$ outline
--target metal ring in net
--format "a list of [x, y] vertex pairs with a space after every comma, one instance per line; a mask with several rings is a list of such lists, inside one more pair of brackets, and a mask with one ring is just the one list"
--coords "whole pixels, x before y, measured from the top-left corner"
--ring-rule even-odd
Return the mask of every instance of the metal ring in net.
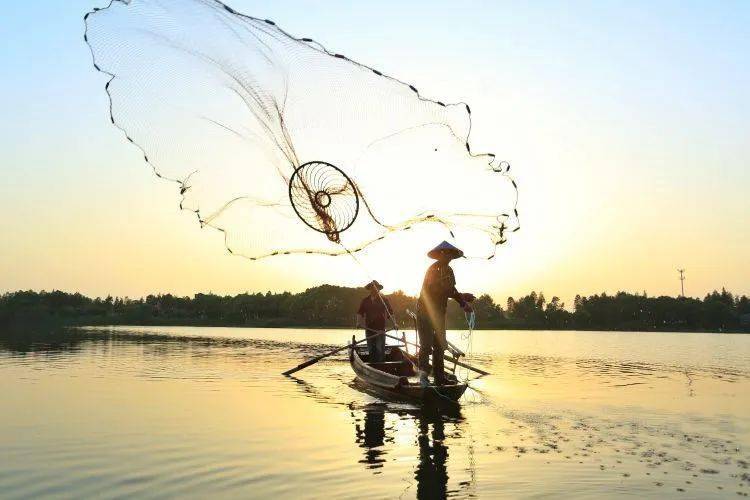
[[359, 209], [359, 197], [356, 187], [349, 177], [339, 168], [329, 163], [320, 161], [312, 161], [299, 166], [292, 175], [289, 182], [289, 196], [293, 209], [304, 223], [315, 230], [326, 234], [331, 241], [339, 242], [339, 234], [349, 228], [356, 219]]

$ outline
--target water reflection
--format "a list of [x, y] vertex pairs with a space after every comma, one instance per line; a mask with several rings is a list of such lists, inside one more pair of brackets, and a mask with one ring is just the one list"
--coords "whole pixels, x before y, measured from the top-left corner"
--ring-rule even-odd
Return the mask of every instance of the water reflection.
[[359, 446], [365, 450], [364, 456], [360, 462], [366, 464], [367, 468], [372, 469], [378, 469], [382, 467], [386, 460], [385, 456], [386, 452], [384, 448], [385, 441], [393, 442], [393, 438], [390, 435], [387, 440], [385, 426], [386, 421], [385, 414], [385, 405], [374, 404], [368, 406], [363, 410], [364, 418], [364, 426], [355, 418], [355, 441]]
[[[0, 333], [0, 391], [6, 411], [0, 412], [0, 496], [9, 498], [126, 496], [161, 496], [298, 497], [301, 490], [307, 497], [431, 498], [458, 497], [608, 497], [628, 493], [655, 498], [679, 491], [696, 499], [750, 489], [747, 363], [697, 366], [681, 354], [641, 360], [572, 353], [528, 355], [535, 348], [533, 333], [522, 333], [533, 345], [520, 352], [475, 355], [471, 363], [486, 366], [495, 375], [477, 380], [463, 400], [462, 414], [448, 415], [369, 395], [357, 385], [345, 354], [312, 366], [295, 378], [282, 377], [279, 372], [328, 349], [319, 332], [194, 329], [118, 329]], [[742, 343], [732, 337], [715, 359], [737, 344], [733, 359], [750, 360], [750, 336]], [[603, 335], [586, 337], [595, 351], [611, 337]], [[323, 338], [333, 343], [341, 330]], [[661, 336], [645, 339], [654, 346]], [[666, 340], [660, 350], [672, 353]]]
[[428, 419], [423, 413], [418, 417], [419, 433], [418, 437], [419, 453], [419, 463], [416, 470], [415, 477], [417, 481], [417, 498], [446, 498], [447, 492], [448, 474], [447, 470], [448, 448], [445, 444], [445, 424], [442, 418]]
[[355, 443], [365, 451], [358, 462], [379, 475], [388, 462], [388, 451], [395, 446], [395, 433], [399, 433], [401, 437], [411, 436], [414, 451], [416, 455], [416, 466], [413, 473], [416, 484], [416, 497], [422, 499], [444, 498], [473, 488], [474, 469], [468, 471], [472, 480], [463, 482], [459, 486], [459, 490], [449, 491], [448, 486], [449, 478], [448, 467], [449, 449], [446, 437], [446, 424], [457, 426], [451, 438], [460, 441], [462, 437], [461, 427], [465, 422], [459, 411], [448, 415], [428, 408], [395, 409], [384, 403], [371, 403], [358, 410], [351, 405], [355, 432]]
[[80, 351], [82, 342], [92, 339], [101, 339], [103, 335], [81, 335], [77, 331], [64, 329], [54, 330], [43, 329], [39, 330], [33, 329], [20, 329], [8, 328], [0, 331], [0, 351], [7, 351], [13, 354], [44, 353], [59, 353]]

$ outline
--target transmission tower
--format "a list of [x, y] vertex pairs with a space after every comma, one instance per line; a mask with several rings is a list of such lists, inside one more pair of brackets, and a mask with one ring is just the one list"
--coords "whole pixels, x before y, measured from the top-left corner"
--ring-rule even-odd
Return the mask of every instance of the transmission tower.
[[684, 282], [685, 278], [684, 273], [685, 273], [685, 269], [678, 269], [679, 275], [680, 273], [681, 289], [681, 296], [684, 297]]

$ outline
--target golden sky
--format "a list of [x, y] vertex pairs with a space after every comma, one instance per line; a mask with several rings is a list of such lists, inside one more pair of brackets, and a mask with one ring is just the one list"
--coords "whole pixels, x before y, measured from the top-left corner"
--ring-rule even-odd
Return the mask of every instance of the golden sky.
[[[679, 290], [677, 267], [687, 268], [686, 293], [697, 297], [721, 286], [750, 295], [750, 163], [750, 45], [746, 35], [747, 5], [699, 6], [673, 11], [666, 5], [639, 4], [562, 8], [475, 3], [467, 11], [446, 3], [431, 7], [428, 24], [419, 9], [409, 6], [396, 21], [383, 8], [347, 6], [301, 9], [293, 1], [264, 6], [237, 0], [237, 9], [274, 19], [292, 33], [315, 34], [329, 46], [417, 84], [425, 95], [448, 101], [464, 100], [472, 104], [474, 127], [473, 143], [510, 161], [520, 188], [521, 229], [491, 262], [463, 261], [454, 264], [460, 289], [489, 293], [504, 303], [505, 297], [540, 290], [570, 302], [574, 294], [625, 291], [675, 295]], [[85, 1], [49, 2], [34, 5], [35, 26], [28, 27], [28, 11], [14, 6], [1, 22], [8, 41], [0, 54], [7, 76], [0, 84], [7, 111], [0, 135], [2, 149], [0, 291], [23, 289], [60, 289], [94, 295], [139, 295], [158, 292], [179, 293], [301, 290], [322, 282], [357, 286], [376, 276], [389, 290], [417, 291], [428, 260], [424, 255], [437, 241], [394, 240], [364, 256], [366, 271], [347, 257], [284, 257], [254, 263], [227, 255], [220, 235], [198, 227], [194, 218], [178, 211], [174, 186], [158, 181], [133, 147], [108, 122], [103, 77], [91, 68], [89, 51], [81, 39], [81, 14], [91, 7]], [[471, 199], [481, 187], [456, 194]]]

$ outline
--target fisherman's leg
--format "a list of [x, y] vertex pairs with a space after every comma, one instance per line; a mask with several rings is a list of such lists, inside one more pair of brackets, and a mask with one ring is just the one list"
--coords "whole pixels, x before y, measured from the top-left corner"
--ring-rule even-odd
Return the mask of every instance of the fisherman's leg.
[[419, 371], [420, 385], [424, 388], [429, 387], [429, 381], [428, 377], [430, 369], [429, 360], [430, 354], [434, 347], [434, 329], [430, 320], [420, 315], [417, 322], [417, 328], [420, 342], [419, 351]]
[[444, 361], [444, 351], [447, 345], [447, 333], [445, 327], [444, 315], [436, 326], [435, 324], [435, 343], [432, 354], [433, 376], [436, 384], [442, 384], [445, 382]]
[[418, 333], [420, 345], [419, 350], [419, 370], [429, 373], [429, 358], [432, 351], [433, 339], [433, 333], [430, 322], [419, 316], [418, 321]]
[[376, 341], [377, 339], [373, 337], [373, 333], [372, 335], [368, 330], [366, 333], [366, 339], [368, 350], [369, 355], [368, 360], [371, 362], [376, 361], [376, 355], [377, 357], [376, 350], [377, 350]]
[[386, 340], [384, 335], [380, 335], [374, 339], [376, 357], [375, 358], [375, 362], [380, 362], [384, 361], [385, 357], [385, 340]]
[[435, 345], [444, 350], [448, 349], [447, 340], [446, 323], [445, 319], [446, 313], [442, 312], [433, 322], [435, 333]]
[[432, 357], [433, 375], [435, 383], [439, 385], [445, 383], [444, 360], [444, 350], [440, 346], [436, 345], [433, 348]]

